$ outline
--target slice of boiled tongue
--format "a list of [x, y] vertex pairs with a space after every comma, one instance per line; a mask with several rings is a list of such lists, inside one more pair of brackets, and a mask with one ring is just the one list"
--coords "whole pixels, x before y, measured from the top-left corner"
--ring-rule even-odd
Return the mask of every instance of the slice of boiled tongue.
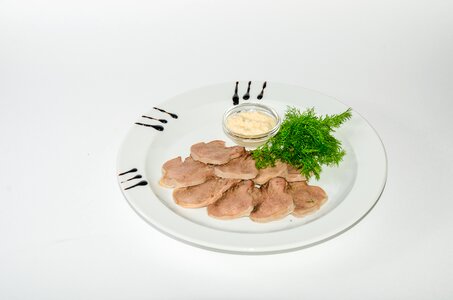
[[293, 212], [294, 206], [293, 197], [287, 192], [287, 183], [285, 179], [278, 177], [272, 179], [265, 185], [261, 187], [261, 198], [250, 215], [251, 219], [256, 222], [268, 222], [281, 219]]
[[236, 185], [228, 190], [219, 200], [214, 203], [209, 205], [207, 210], [209, 216], [220, 219], [232, 219], [247, 216], [250, 214], [254, 207], [254, 198], [252, 194], [253, 189], [255, 188], [253, 182], [250, 180], [245, 180]]
[[222, 197], [223, 193], [230, 189], [233, 185], [238, 183], [241, 181], [237, 179], [228, 179], [213, 177], [205, 182], [199, 185], [193, 186], [188, 187], [178, 188], [173, 191], [173, 198], [175, 203], [183, 207], [190, 208], [197, 208], [204, 207], [216, 201]]
[[164, 187], [175, 188], [191, 186], [201, 184], [205, 182], [209, 178], [213, 176], [213, 170], [212, 166], [196, 161], [194, 161], [191, 157], [187, 157], [183, 162], [180, 156], [166, 162], [162, 167], [162, 171], [163, 175], [159, 183]]
[[228, 163], [232, 159], [239, 157], [245, 154], [245, 148], [240, 146], [226, 147], [224, 141], [219, 140], [216, 140], [206, 143], [203, 142], [195, 144], [191, 146], [191, 156], [194, 160], [209, 164], [220, 165]]
[[258, 174], [258, 170], [255, 165], [255, 161], [253, 159], [249, 154], [246, 154], [232, 160], [226, 164], [218, 166], [215, 166], [214, 171], [215, 175], [219, 177], [225, 178], [240, 179], [246, 180], [255, 178]]

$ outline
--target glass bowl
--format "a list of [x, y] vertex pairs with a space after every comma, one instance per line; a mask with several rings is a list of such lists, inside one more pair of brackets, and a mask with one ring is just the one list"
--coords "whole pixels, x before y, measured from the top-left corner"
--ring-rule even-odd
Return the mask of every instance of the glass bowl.
[[[262, 104], [252, 103], [244, 103], [239, 105], [234, 106], [225, 111], [223, 118], [223, 129], [226, 135], [233, 141], [237, 144], [249, 148], [255, 148], [263, 144], [270, 138], [276, 134], [280, 128], [281, 123], [281, 119], [277, 112], [272, 108], [268, 106]], [[270, 116], [276, 120], [276, 124], [273, 128], [268, 131], [258, 135], [249, 136], [245, 135], [241, 135], [234, 132], [230, 130], [227, 126], [227, 121], [228, 117], [236, 113], [244, 112], [242, 111], [257, 111], [266, 114]]]

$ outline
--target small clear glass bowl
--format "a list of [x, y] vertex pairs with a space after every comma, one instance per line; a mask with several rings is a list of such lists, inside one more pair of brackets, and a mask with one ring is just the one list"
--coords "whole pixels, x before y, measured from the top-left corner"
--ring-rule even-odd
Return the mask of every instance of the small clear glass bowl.
[[[223, 118], [223, 129], [226, 135], [232, 140], [239, 145], [244, 146], [250, 149], [253, 149], [263, 144], [270, 138], [276, 134], [279, 131], [281, 123], [281, 119], [277, 112], [272, 108], [268, 106], [262, 104], [252, 103], [245, 103], [238, 105], [234, 106], [225, 111]], [[268, 131], [258, 135], [250, 136], [241, 135], [231, 131], [227, 126], [227, 121], [228, 117], [234, 114], [239, 113], [244, 111], [256, 111], [267, 114], [276, 120], [276, 125], [272, 129]]]

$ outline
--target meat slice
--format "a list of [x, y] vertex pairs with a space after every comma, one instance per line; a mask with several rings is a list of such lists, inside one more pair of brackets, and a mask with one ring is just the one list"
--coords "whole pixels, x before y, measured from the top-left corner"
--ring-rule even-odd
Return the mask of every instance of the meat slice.
[[180, 156], [166, 162], [162, 167], [162, 171], [163, 175], [159, 183], [164, 187], [175, 188], [191, 186], [200, 184], [204, 183], [207, 179], [213, 175], [213, 168], [205, 164], [194, 160], [190, 157], [187, 157], [183, 162]]
[[317, 186], [311, 186], [304, 182], [295, 182], [289, 184], [288, 192], [292, 195], [295, 206], [294, 210], [292, 214], [297, 217], [301, 217], [314, 212], [320, 208], [327, 200], [327, 195], [323, 189]]
[[241, 179], [246, 180], [255, 178], [258, 174], [258, 171], [255, 165], [255, 161], [253, 159], [250, 155], [247, 154], [234, 159], [229, 162], [223, 165], [214, 167], [214, 171], [215, 175], [219, 177], [226, 178]]
[[282, 163], [281, 161], [277, 161], [274, 167], [269, 167], [260, 169], [257, 177], [253, 179], [256, 184], [263, 185], [271, 179], [277, 177], [281, 177], [286, 178], [287, 182], [291, 182], [306, 181], [306, 177], [301, 174], [299, 170], [286, 163]]
[[191, 155], [194, 160], [209, 164], [221, 165], [228, 163], [232, 159], [242, 156], [245, 152], [245, 148], [240, 146], [226, 147], [224, 141], [219, 140], [215, 140], [208, 143], [203, 142], [195, 144], [191, 146]]
[[304, 175], [301, 174], [299, 170], [290, 165], [287, 164], [287, 172], [285, 176], [284, 176], [287, 182], [296, 182], [305, 181], [307, 180]]
[[251, 219], [256, 222], [268, 222], [284, 218], [286, 216], [292, 212], [294, 208], [293, 198], [287, 191], [287, 183], [285, 179], [277, 177], [272, 179], [265, 185], [261, 187], [261, 200], [250, 215]]
[[173, 192], [173, 196], [175, 203], [183, 207], [188, 208], [197, 208], [204, 207], [216, 201], [229, 189], [235, 184], [240, 182], [240, 180], [234, 179], [226, 179], [214, 177], [205, 182], [199, 185], [180, 188], [175, 189]]
[[260, 185], [264, 184], [274, 177], [285, 177], [287, 174], [287, 164], [277, 161], [274, 167], [267, 167], [259, 170], [258, 176], [252, 180], [256, 183]]
[[254, 207], [262, 202], [262, 200], [261, 189], [257, 187], [254, 186], [252, 190], [251, 189], [251, 194], [253, 198], [253, 205]]
[[227, 191], [219, 200], [214, 203], [209, 205], [207, 209], [208, 215], [215, 218], [227, 220], [246, 216], [249, 216], [254, 207], [254, 199], [252, 195], [252, 192], [254, 188], [254, 184], [251, 180], [247, 180], [241, 182], [234, 187]]

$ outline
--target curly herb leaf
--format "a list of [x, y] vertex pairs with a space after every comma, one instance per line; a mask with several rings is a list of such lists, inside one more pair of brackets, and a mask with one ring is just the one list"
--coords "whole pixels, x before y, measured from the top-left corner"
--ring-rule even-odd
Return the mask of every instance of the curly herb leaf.
[[278, 133], [263, 145], [252, 151], [252, 155], [256, 162], [256, 166], [260, 169], [270, 166], [274, 166], [276, 161], [280, 160], [287, 163], [300, 170], [307, 179], [314, 175], [318, 180], [322, 170], [322, 165], [333, 166], [340, 163], [345, 154], [340, 141], [333, 137], [332, 132], [346, 121], [350, 119], [352, 115], [350, 108], [341, 114], [333, 115], [317, 116], [313, 108], [308, 109], [301, 113], [299, 109], [293, 107], [289, 107], [286, 113]]

